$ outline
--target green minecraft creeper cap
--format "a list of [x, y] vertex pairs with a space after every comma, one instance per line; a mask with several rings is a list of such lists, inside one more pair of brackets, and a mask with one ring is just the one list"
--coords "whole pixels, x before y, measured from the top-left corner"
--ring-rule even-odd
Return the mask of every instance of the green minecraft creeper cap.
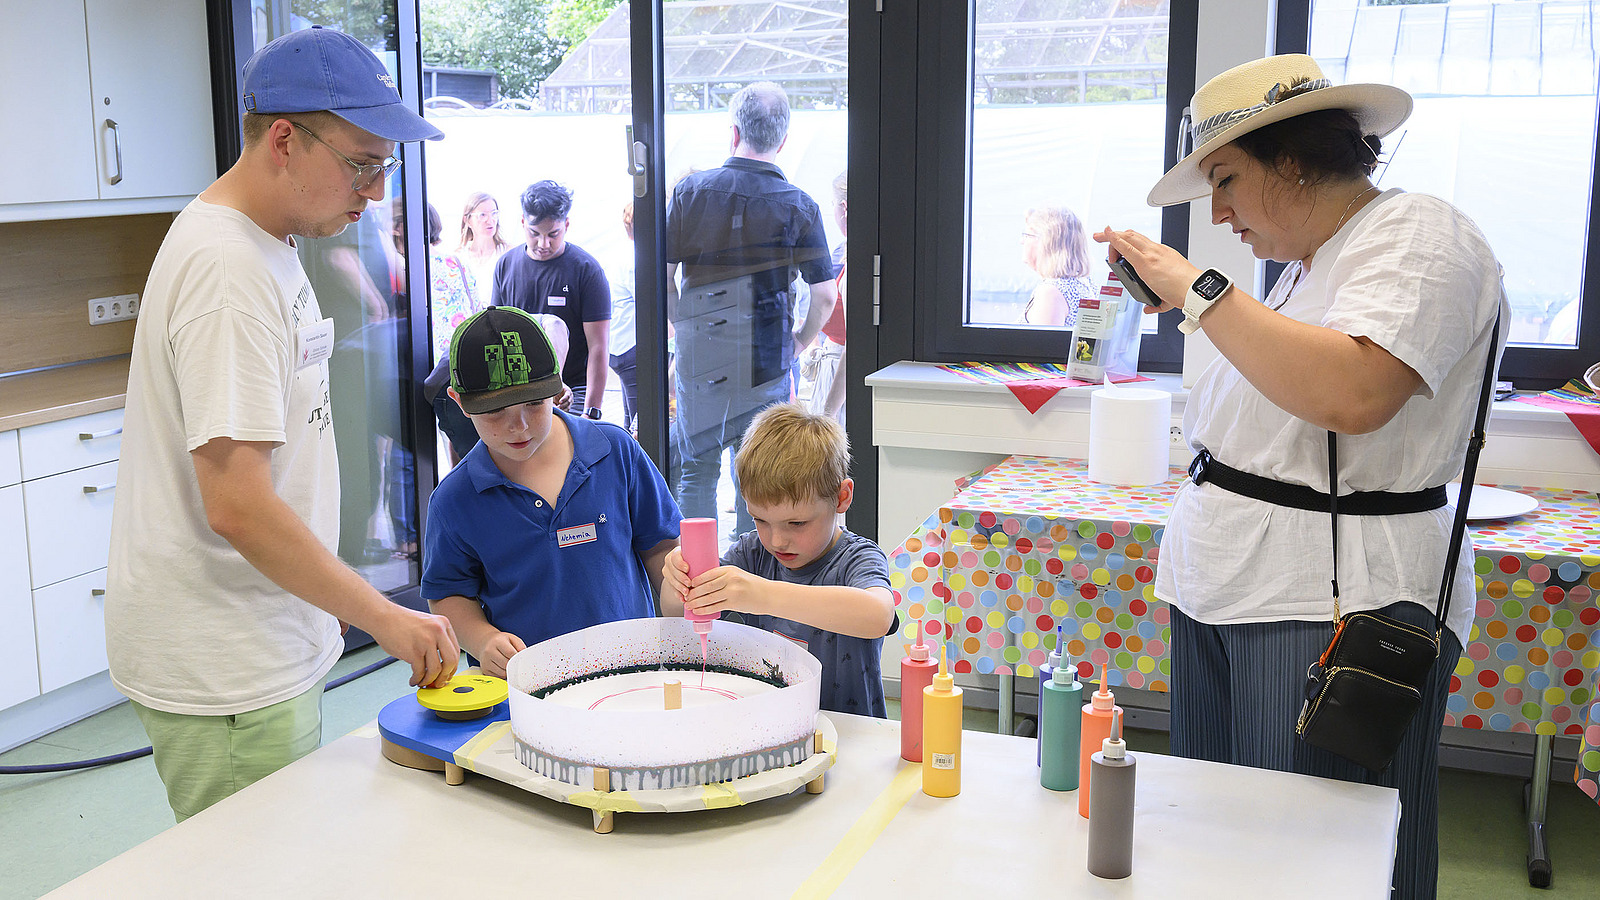
[[484, 414], [517, 404], [538, 401], [559, 396], [563, 390], [558, 361], [548, 338], [534, 316], [514, 307], [491, 307], [466, 318], [453, 334], [450, 350], [450, 383], [460, 398], [462, 408], [471, 415]]

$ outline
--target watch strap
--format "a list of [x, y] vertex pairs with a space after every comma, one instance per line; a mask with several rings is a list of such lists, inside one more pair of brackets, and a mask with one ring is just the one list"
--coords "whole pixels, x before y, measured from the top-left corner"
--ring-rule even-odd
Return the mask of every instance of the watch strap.
[[[1179, 323], [1179, 330], [1186, 335], [1192, 334], [1199, 329], [1201, 316], [1218, 300], [1222, 298], [1232, 287], [1232, 281], [1215, 269], [1208, 269], [1199, 276], [1187, 292], [1183, 309], [1184, 320]], [[1223, 287], [1208, 297], [1198, 291], [1196, 287], [1209, 279], [1222, 281]]]

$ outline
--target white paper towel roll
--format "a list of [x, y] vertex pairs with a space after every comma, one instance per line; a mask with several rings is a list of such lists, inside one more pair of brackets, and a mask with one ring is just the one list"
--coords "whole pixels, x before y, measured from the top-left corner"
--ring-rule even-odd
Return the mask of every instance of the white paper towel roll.
[[1092, 392], [1091, 399], [1088, 478], [1095, 482], [1128, 486], [1150, 485], [1164, 482], [1169, 479], [1171, 403], [1170, 392], [1146, 388], [1108, 386]]

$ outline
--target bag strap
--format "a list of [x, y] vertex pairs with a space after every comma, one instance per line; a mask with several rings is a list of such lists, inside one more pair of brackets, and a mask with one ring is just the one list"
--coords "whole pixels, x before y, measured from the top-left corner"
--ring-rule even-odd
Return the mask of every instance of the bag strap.
[[1501, 320], [1498, 315], [1491, 333], [1490, 347], [1482, 382], [1474, 429], [1469, 439], [1460, 490], [1457, 500], [1456, 516], [1453, 524], [1435, 616], [1439, 629], [1443, 629], [1450, 602], [1454, 579], [1453, 575], [1460, 553], [1460, 547], [1465, 531], [1467, 513], [1481, 449], [1486, 441], [1486, 422], [1494, 379], [1494, 369]]
[[[1468, 440], [1466, 457], [1435, 615], [1436, 629], [1442, 631], [1450, 603], [1454, 579], [1453, 572], [1459, 559], [1461, 542], [1465, 532], [1468, 507], [1480, 452], [1485, 443], [1485, 428], [1494, 379], [1494, 367], [1497, 354], [1500, 319], [1498, 314], [1491, 332], [1491, 340], [1482, 381], [1474, 426]], [[1328, 434], [1329, 496], [1330, 522], [1333, 552], [1333, 568], [1332, 591], [1335, 612], [1334, 623], [1336, 628], [1341, 618], [1337, 570], [1338, 562], [1338, 511], [1336, 434], [1330, 430]]]

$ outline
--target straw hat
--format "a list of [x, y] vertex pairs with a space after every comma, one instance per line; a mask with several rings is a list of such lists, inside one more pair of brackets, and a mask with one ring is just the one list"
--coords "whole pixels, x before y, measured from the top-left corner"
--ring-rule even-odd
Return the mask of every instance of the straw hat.
[[1152, 206], [1168, 206], [1203, 197], [1211, 190], [1199, 170], [1199, 164], [1208, 154], [1246, 133], [1293, 116], [1322, 109], [1346, 109], [1354, 115], [1365, 133], [1384, 137], [1404, 122], [1412, 110], [1413, 100], [1403, 89], [1381, 84], [1332, 85], [1312, 57], [1298, 53], [1266, 57], [1231, 69], [1207, 81], [1194, 95], [1187, 115], [1192, 116], [1192, 151], [1163, 176], [1151, 190], [1146, 201]]

